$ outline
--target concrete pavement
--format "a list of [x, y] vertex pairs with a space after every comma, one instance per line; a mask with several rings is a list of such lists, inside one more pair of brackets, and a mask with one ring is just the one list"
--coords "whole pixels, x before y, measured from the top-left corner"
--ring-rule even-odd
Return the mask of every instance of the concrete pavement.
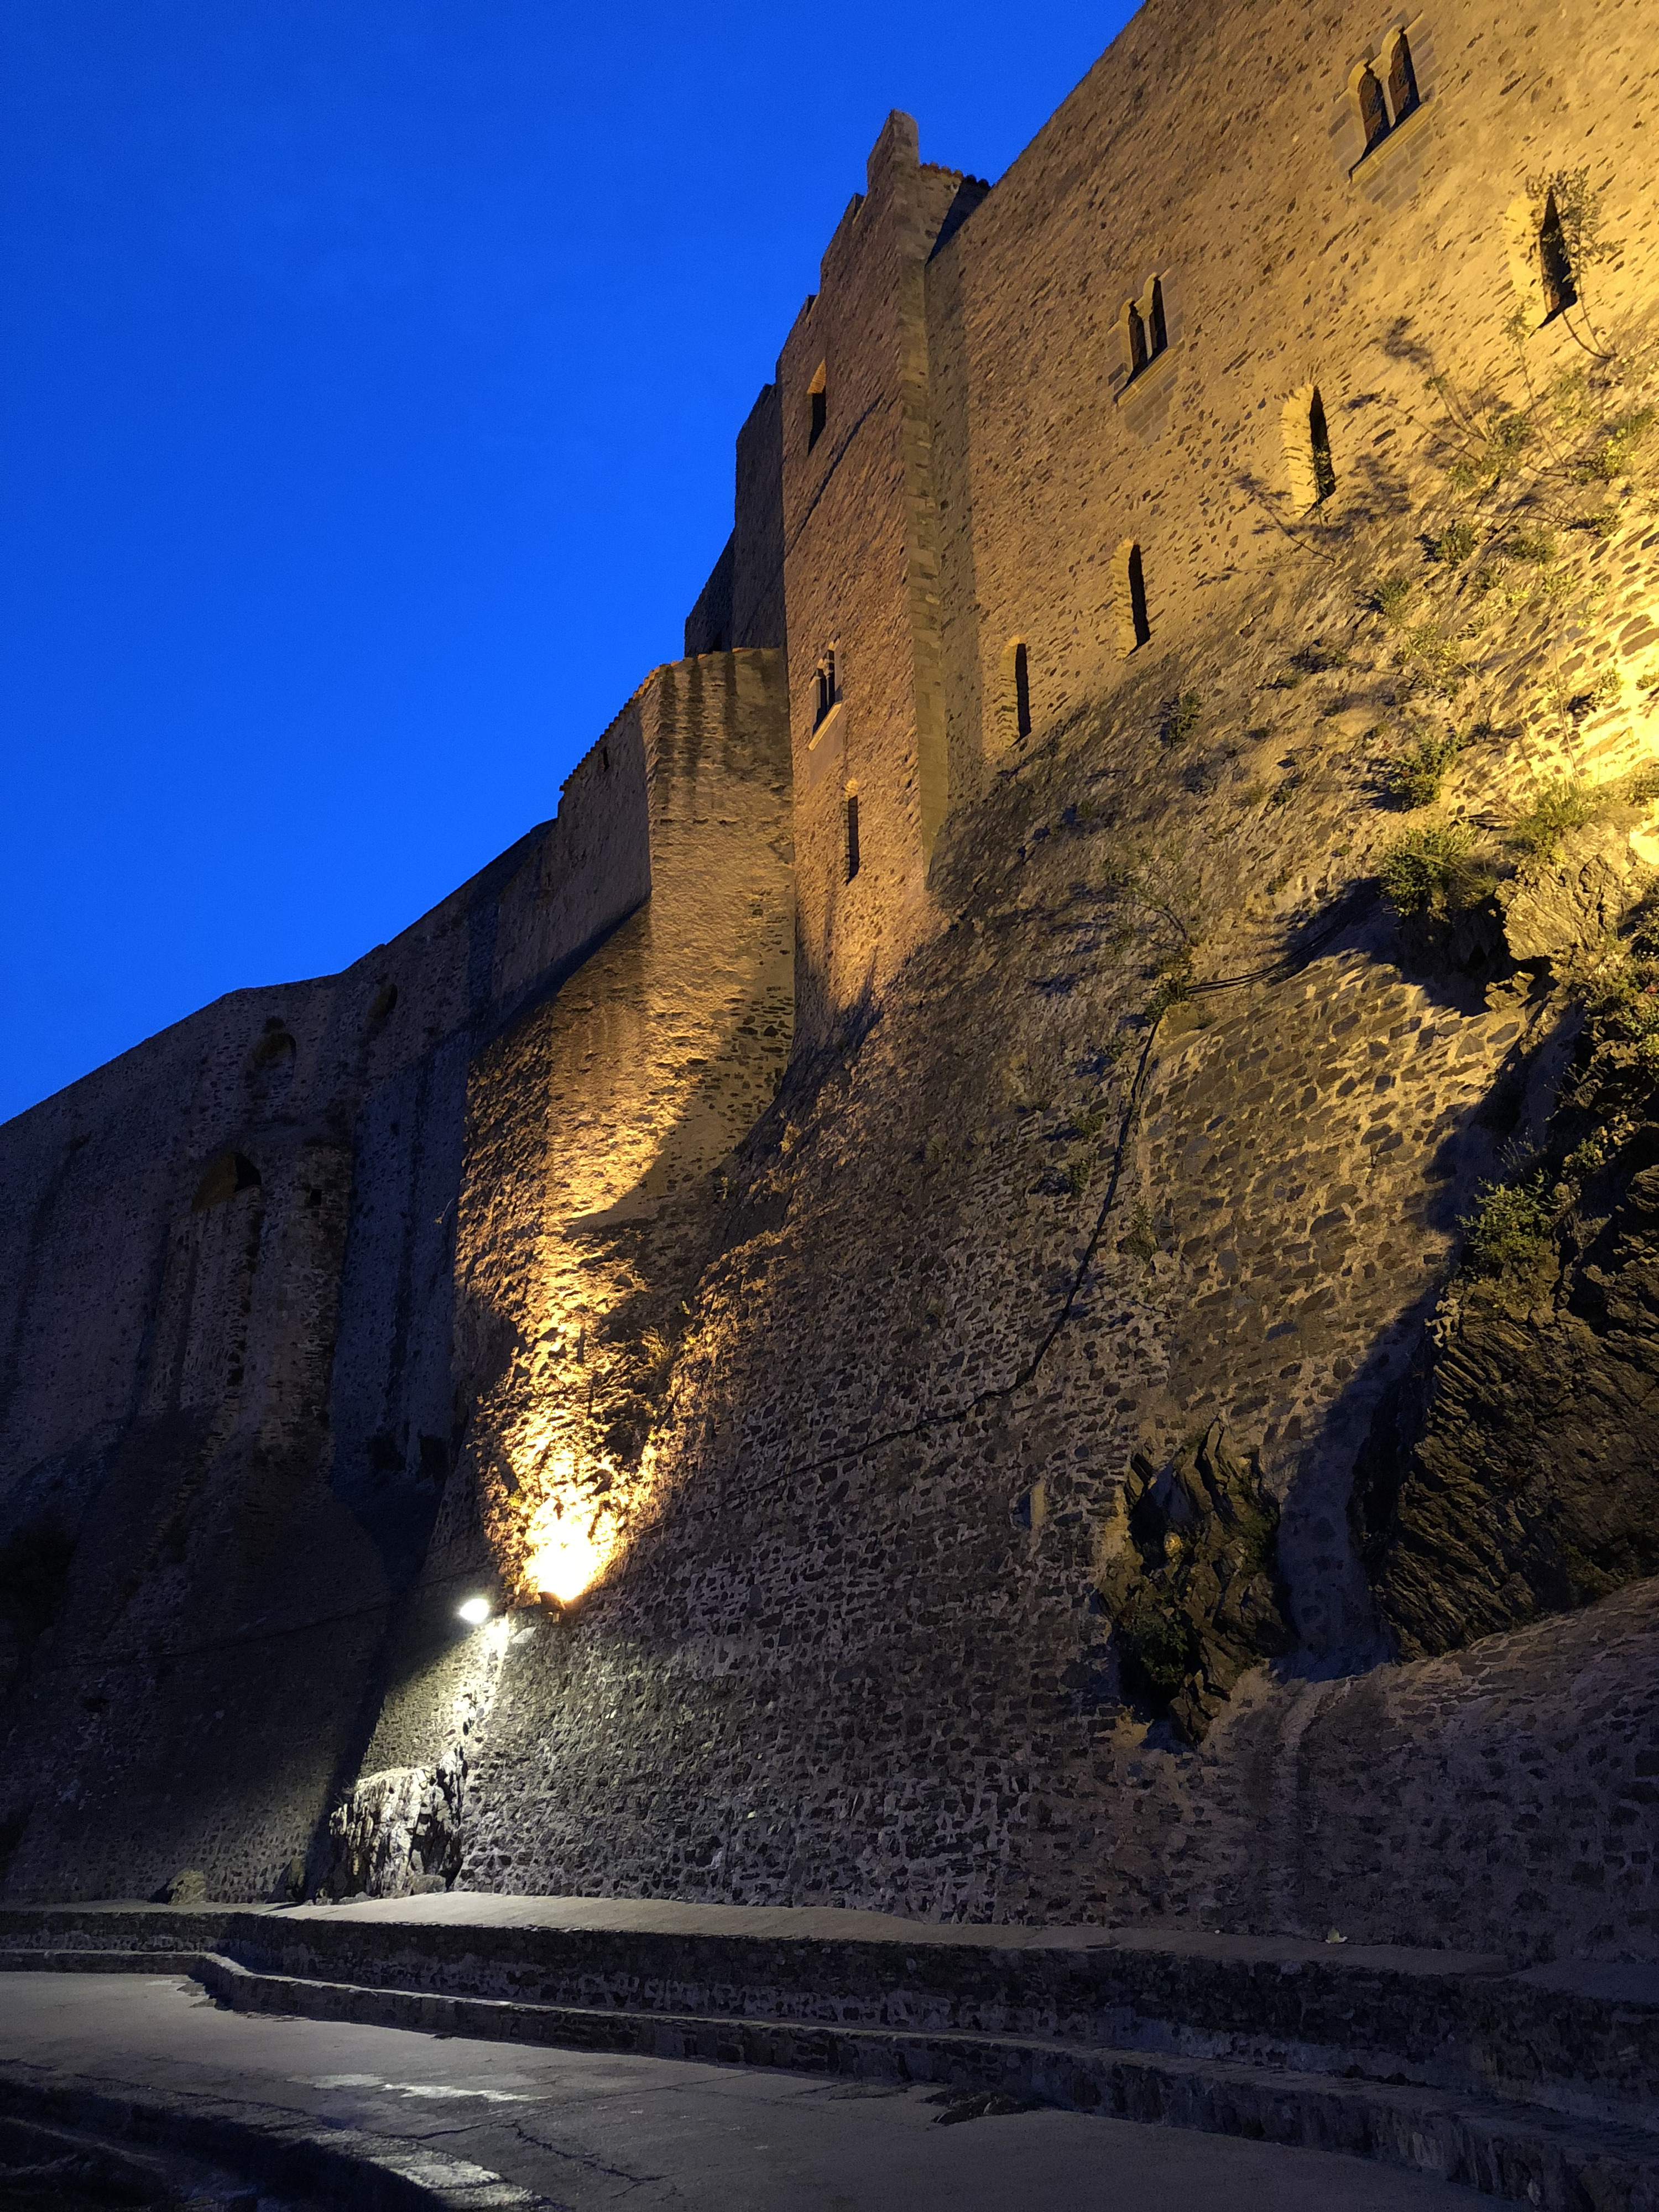
[[516, 2191], [489, 2189], [490, 2174], [571, 2212], [626, 2206], [635, 2212], [1190, 2212], [1201, 2204], [1235, 2212], [1454, 2212], [1486, 2202], [1473, 2191], [1355, 2159], [1042, 2109], [961, 2120], [928, 2089], [820, 2081], [799, 2075], [446, 2038], [393, 2028], [236, 2014], [220, 2009], [184, 1978], [117, 1974], [0, 1973], [0, 2095], [25, 2086], [34, 2094], [120, 2100], [143, 2109], [210, 2112], [279, 2136], [301, 2133], [375, 2148], [389, 2168], [424, 2178], [434, 2203], [510, 2203]]

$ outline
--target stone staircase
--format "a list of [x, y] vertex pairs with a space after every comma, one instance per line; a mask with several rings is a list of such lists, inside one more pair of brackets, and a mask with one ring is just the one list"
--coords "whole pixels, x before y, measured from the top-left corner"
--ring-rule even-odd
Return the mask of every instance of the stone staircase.
[[453, 2035], [937, 2085], [968, 2112], [1040, 2104], [1374, 2158], [1558, 2212], [1659, 2212], [1659, 1972], [1575, 1962], [1515, 1972], [1497, 1958], [1272, 1939], [1085, 1929], [939, 1927], [863, 1913], [448, 1895], [331, 1908], [0, 1907], [0, 1970], [185, 1972], [227, 2007]]

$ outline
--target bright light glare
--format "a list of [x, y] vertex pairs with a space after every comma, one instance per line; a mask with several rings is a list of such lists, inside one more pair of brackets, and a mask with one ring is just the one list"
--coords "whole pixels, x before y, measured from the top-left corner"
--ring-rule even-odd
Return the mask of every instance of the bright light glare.
[[608, 1555], [594, 1540], [591, 1533], [556, 1522], [550, 1535], [538, 1545], [526, 1565], [526, 1579], [535, 1590], [550, 1595], [562, 1604], [571, 1602], [592, 1583], [606, 1564]]
[[475, 1596], [463, 1602], [458, 1608], [459, 1618], [470, 1626], [476, 1626], [483, 1624], [490, 1616], [491, 1607], [489, 1599], [483, 1596]]

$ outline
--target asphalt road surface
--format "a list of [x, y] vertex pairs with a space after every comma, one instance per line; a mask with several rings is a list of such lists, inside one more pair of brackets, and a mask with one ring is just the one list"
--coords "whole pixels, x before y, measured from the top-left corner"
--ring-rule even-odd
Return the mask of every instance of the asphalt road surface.
[[167, 1976], [0, 1973], [0, 2082], [100, 2093], [231, 2116], [263, 2128], [357, 2130], [407, 2162], [411, 2150], [485, 2169], [574, 2212], [1461, 2212], [1491, 2203], [1473, 2191], [1360, 2160], [1043, 2109], [963, 2118], [934, 2091], [639, 2057], [599, 2056], [370, 2027], [241, 2014], [217, 2008], [191, 1980]]

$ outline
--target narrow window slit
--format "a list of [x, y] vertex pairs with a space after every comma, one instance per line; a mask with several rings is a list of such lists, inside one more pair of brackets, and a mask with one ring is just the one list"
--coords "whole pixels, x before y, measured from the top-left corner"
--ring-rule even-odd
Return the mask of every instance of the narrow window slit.
[[1147, 364], [1148, 353], [1146, 325], [1136, 305], [1132, 302], [1127, 310], [1127, 326], [1130, 356], [1130, 372], [1132, 377], [1140, 373]]
[[1149, 357], [1155, 357], [1165, 350], [1168, 343], [1167, 329], [1161, 280], [1154, 276], [1151, 289], [1147, 324]]
[[1138, 543], [1131, 547], [1128, 557], [1127, 575], [1131, 625], [1135, 645], [1139, 647], [1150, 641], [1151, 634], [1141, 550]]
[[859, 804], [858, 794], [854, 791], [848, 793], [846, 802], [846, 874], [848, 883], [857, 876], [860, 866]]
[[816, 696], [814, 726], [815, 730], [822, 726], [827, 719], [836, 702], [836, 671], [834, 653], [830, 652], [824, 656], [816, 672]]
[[1386, 104], [1382, 86], [1371, 67], [1367, 64], [1359, 76], [1357, 91], [1366, 154], [1374, 149], [1387, 134], [1389, 125]]
[[1553, 190], [1548, 193], [1539, 234], [1539, 252], [1547, 320], [1577, 303], [1578, 296], [1571, 258]]
[[1321, 393], [1316, 387], [1311, 396], [1309, 416], [1310, 443], [1316, 504], [1322, 503], [1334, 493], [1337, 481], [1332, 457], [1327, 419]]
[[1112, 566], [1119, 630], [1119, 651], [1126, 657], [1151, 640], [1151, 631], [1141, 549], [1137, 542], [1124, 541], [1119, 547]]
[[1028, 652], [1024, 641], [1017, 644], [1014, 653], [1013, 677], [1015, 721], [1017, 736], [1022, 739], [1030, 736], [1032, 726], [1030, 701]]
[[808, 451], [814, 447], [827, 424], [827, 364], [820, 363], [809, 387]]
[[1419, 97], [1411, 52], [1406, 33], [1402, 30], [1395, 40], [1390, 58], [1389, 81], [1389, 95], [1393, 121], [1396, 125], [1418, 106]]

